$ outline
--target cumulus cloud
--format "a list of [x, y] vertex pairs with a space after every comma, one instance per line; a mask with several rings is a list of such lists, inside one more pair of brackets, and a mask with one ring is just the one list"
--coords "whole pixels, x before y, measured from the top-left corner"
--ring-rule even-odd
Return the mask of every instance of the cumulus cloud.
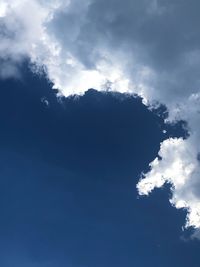
[[137, 186], [138, 190], [141, 195], [148, 195], [155, 187], [157, 188], [161, 187], [166, 183], [170, 183], [172, 186], [172, 197], [169, 202], [178, 209], [183, 208], [188, 210], [186, 226], [192, 226], [200, 229], [200, 218], [199, 213], [200, 205], [199, 201], [198, 190], [196, 193], [196, 186], [200, 186], [198, 184], [194, 184], [198, 181], [198, 177], [200, 169], [198, 165], [198, 160], [195, 154], [191, 152], [190, 145], [187, 140], [173, 138], [166, 140], [161, 144], [161, 146], [159, 154], [159, 158], [156, 158], [150, 165], [150, 170], [147, 174], [143, 174], [145, 178], [140, 181]]
[[199, 14], [200, 2], [196, 0], [187, 1], [151, 0], [84, 0], [52, 0], [48, 1], [40, 0], [0, 0], [0, 31], [1, 41], [0, 46], [1, 78], [19, 76], [18, 63], [28, 57], [32, 64], [33, 71], [39, 72], [42, 68], [55, 87], [62, 95], [81, 94], [91, 87], [100, 90], [106, 89], [139, 94], [149, 106], [156, 102], [165, 104], [169, 111], [169, 121], [183, 119], [188, 122], [190, 134], [189, 139], [170, 139], [162, 142], [159, 155], [150, 165], [150, 171], [142, 176], [137, 186], [139, 194], [149, 194], [154, 188], [163, 186], [166, 182], [171, 184], [172, 192], [171, 204], [178, 208], [185, 208], [188, 212], [186, 226], [200, 227], [200, 193], [199, 162], [198, 155], [200, 151], [199, 143], [200, 131], [199, 122], [200, 110], [199, 106], [200, 102], [200, 53]]

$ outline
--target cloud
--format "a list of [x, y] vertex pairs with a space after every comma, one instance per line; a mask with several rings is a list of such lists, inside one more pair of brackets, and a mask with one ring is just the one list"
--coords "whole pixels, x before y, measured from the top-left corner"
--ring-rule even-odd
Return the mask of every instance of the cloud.
[[81, 94], [89, 88], [94, 88], [100, 90], [107, 88], [114, 91], [136, 93], [143, 97], [145, 103], [152, 105], [155, 101], [165, 104], [169, 111], [169, 122], [184, 118], [188, 123], [190, 134], [189, 139], [170, 139], [161, 143], [160, 153], [161, 159], [155, 159], [150, 165], [150, 171], [142, 176], [142, 178], [137, 186], [140, 194], [147, 194], [157, 187], [162, 187], [166, 181], [172, 185], [172, 197], [171, 202], [175, 207], [187, 209], [188, 213], [186, 226], [200, 227], [200, 209], [199, 162], [198, 158], [200, 130], [199, 124], [200, 84], [199, 74], [200, 66], [200, 42], [199, 27], [200, 19], [198, 11], [200, 7], [199, 1], [195, 0], [188, 1], [146, 0], [105, 0], [62, 0], [52, 0], [47, 2], [42, 0], [9, 0], [2, 0], [0, 6], [0, 29], [1, 35], [0, 58], [3, 63], [7, 62], [0, 74], [2, 78], [19, 75], [18, 65], [26, 56], [31, 60], [33, 71], [40, 72], [42, 68], [46, 73], [48, 78], [62, 95]]
[[199, 166], [198, 160], [194, 153], [191, 153], [190, 147], [190, 143], [180, 138], [174, 139], [171, 138], [162, 142], [159, 154], [160, 158], [156, 158], [150, 165], [150, 171], [145, 175], [145, 178], [140, 181], [137, 186], [138, 190], [141, 195], [147, 195], [156, 187], [158, 188], [163, 186], [166, 183], [170, 183], [172, 186], [172, 197], [170, 200], [171, 204], [178, 209], [182, 208], [187, 209], [188, 212], [186, 226], [192, 226], [200, 229], [200, 225], [199, 208], [200, 210], [198, 191], [195, 193], [197, 185], [199, 189], [199, 184], [193, 184], [193, 181], [198, 181], [199, 170]]

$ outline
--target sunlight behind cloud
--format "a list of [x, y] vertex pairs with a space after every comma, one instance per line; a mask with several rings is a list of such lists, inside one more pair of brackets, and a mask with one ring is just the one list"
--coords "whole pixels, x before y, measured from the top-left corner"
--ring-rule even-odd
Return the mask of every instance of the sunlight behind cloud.
[[[171, 204], [178, 208], [185, 208], [188, 212], [186, 226], [200, 227], [200, 203], [199, 162], [197, 158], [200, 148], [199, 142], [200, 136], [199, 117], [200, 81], [199, 77], [200, 61], [200, 46], [199, 29], [200, 18], [196, 11], [200, 8], [199, 3], [194, 0], [180, 5], [180, 1], [153, 1], [139, 0], [133, 1], [129, 0], [121, 1], [89, 0], [85, 1], [77, 0], [72, 1], [56, 0], [47, 1], [37, 0], [30, 1], [26, 0], [12, 1], [1, 1], [0, 8], [0, 28], [1, 32], [0, 57], [3, 69], [0, 73], [1, 78], [19, 77], [18, 64], [28, 57], [32, 65], [32, 71], [37, 72], [45, 71], [48, 78], [53, 84], [53, 88], [58, 89], [60, 94], [67, 96], [74, 94], [83, 94], [87, 89], [91, 88], [137, 94], [143, 97], [145, 105], [151, 106], [154, 102], [161, 103], [167, 106], [169, 113], [168, 121], [173, 122], [180, 119], [188, 121], [190, 136], [187, 140], [179, 139], [170, 139], [163, 142], [159, 153], [162, 159], [156, 159], [150, 164], [151, 170], [144, 175], [137, 186], [140, 194], [147, 194], [157, 187], [162, 187], [166, 181], [172, 185], [172, 195]], [[189, 19], [192, 15], [194, 18], [193, 22]]]

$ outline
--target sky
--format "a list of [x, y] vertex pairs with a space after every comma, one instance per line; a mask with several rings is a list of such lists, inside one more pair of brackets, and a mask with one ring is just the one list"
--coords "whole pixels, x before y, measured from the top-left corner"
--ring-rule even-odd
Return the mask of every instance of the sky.
[[199, 77], [200, 58], [199, 1], [161, 0], [106, 0], [51, 0], [47, 2], [42, 0], [0, 0], [0, 177], [0, 266], [5, 267], [118, 267], [144, 266], [199, 267], [200, 216], [199, 143], [200, 132], [199, 123], [200, 82]]

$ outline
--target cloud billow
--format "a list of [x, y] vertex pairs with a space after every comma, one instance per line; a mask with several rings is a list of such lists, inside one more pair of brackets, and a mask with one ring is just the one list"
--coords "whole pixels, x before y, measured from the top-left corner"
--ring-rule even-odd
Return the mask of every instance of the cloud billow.
[[199, 13], [200, 3], [196, 0], [186, 1], [148, 0], [124, 0], [84, 0], [53, 0], [49, 1], [35, 0], [30, 1], [24, 0], [7, 1], [3, 0], [0, 5], [0, 32], [1, 36], [0, 53], [0, 59], [4, 67], [0, 70], [0, 77], [5, 78], [15, 76], [20, 77], [20, 72], [17, 66], [26, 57], [30, 58], [33, 71], [38, 72], [44, 68], [49, 80], [53, 83], [53, 87], [59, 90], [60, 94], [67, 96], [74, 94], [82, 94], [89, 88], [100, 90], [106, 89], [122, 92], [135, 93], [143, 97], [145, 103], [150, 106], [157, 102], [167, 106], [169, 113], [168, 121], [172, 122], [180, 119], [187, 120], [190, 134], [188, 139], [174, 138], [168, 139], [161, 143], [159, 155], [150, 165], [151, 170], [143, 175], [137, 186], [140, 195], [148, 195], [154, 188], [163, 186], [166, 182], [171, 184], [172, 195], [171, 204], [178, 208], [184, 208], [188, 211], [186, 227], [200, 228], [199, 163], [198, 156], [200, 149], [199, 145], [200, 129], [199, 125], [200, 83], [199, 75], [200, 65], [200, 35], [199, 26], [200, 20]]

